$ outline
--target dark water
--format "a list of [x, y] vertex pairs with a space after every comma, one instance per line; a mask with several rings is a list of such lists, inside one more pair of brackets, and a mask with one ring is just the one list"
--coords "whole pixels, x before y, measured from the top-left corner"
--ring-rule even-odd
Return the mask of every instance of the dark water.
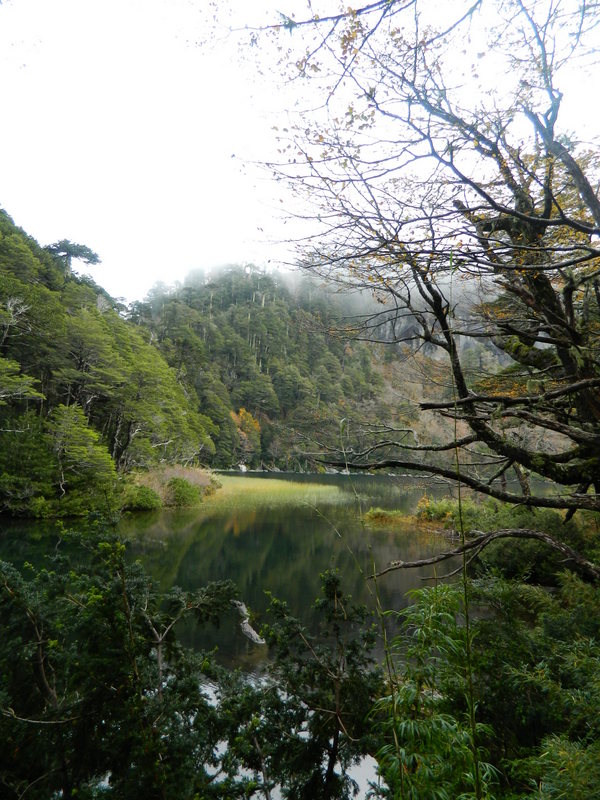
[[[300, 498], [297, 504], [275, 505], [263, 504], [236, 510], [209, 512], [164, 512], [147, 521], [144, 527], [135, 519], [122, 525], [122, 531], [133, 537], [133, 551], [164, 589], [176, 584], [186, 590], [193, 590], [212, 580], [232, 579], [236, 584], [242, 599], [254, 614], [257, 628], [267, 619], [268, 592], [287, 602], [292, 613], [313, 629], [318, 624], [311, 606], [320, 593], [320, 573], [329, 568], [339, 569], [343, 590], [357, 602], [375, 608], [375, 584], [367, 578], [397, 559], [408, 561], [425, 557], [447, 547], [448, 543], [443, 537], [422, 531], [367, 527], [360, 521], [360, 514], [372, 506], [413, 511], [425, 488], [422, 483], [391, 478], [326, 476], [317, 480], [332, 487], [332, 498], [320, 497], [315, 504], [306, 503]], [[181, 632], [185, 642], [200, 649], [216, 646], [221, 660], [252, 668], [266, 657], [265, 648], [257, 647], [240, 633], [237, 616], [232, 614], [215, 633], [190, 627]], [[432, 577], [431, 568], [396, 571], [378, 579], [377, 588], [382, 608], [399, 610], [408, 603], [407, 592], [429, 584], [424, 579]], [[264, 481], [283, 481], [285, 476], [264, 476]], [[316, 481], [314, 477], [300, 477], [308, 483]]]
[[[269, 592], [288, 603], [292, 613], [312, 628], [317, 622], [311, 606], [320, 591], [319, 574], [330, 567], [341, 571], [343, 591], [373, 609], [375, 583], [367, 578], [393, 560], [412, 560], [426, 557], [449, 546], [442, 536], [416, 530], [365, 527], [359, 515], [373, 506], [412, 512], [425, 489], [430, 495], [447, 491], [447, 487], [437, 487], [410, 479], [366, 476], [302, 476], [264, 475], [262, 481], [318, 482], [332, 488], [309, 501], [302, 496], [283, 505], [276, 498], [277, 483], [273, 483], [273, 503], [265, 493], [254, 502], [249, 498], [226, 510], [207, 507], [134, 516], [120, 522], [119, 530], [131, 540], [131, 557], [139, 559], [163, 590], [177, 585], [186, 590], [195, 590], [210, 581], [230, 579], [236, 583], [243, 601], [253, 611], [258, 629], [265, 619]], [[239, 619], [233, 611], [217, 631], [194, 628], [191, 624], [179, 632], [185, 643], [200, 649], [217, 647], [220, 661], [254, 670], [266, 657], [266, 648], [252, 644], [239, 630]], [[38, 565], [54, 543], [46, 528], [11, 524], [0, 534], [0, 557], [21, 566], [26, 560]], [[432, 576], [431, 568], [393, 571], [376, 582], [382, 608], [398, 610], [408, 604], [407, 591], [429, 584], [423, 580]]]

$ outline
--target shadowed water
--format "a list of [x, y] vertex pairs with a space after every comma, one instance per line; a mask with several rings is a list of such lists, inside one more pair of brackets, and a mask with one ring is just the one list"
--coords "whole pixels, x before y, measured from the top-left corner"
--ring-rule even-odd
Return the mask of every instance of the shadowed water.
[[[343, 589], [357, 602], [375, 609], [375, 583], [367, 578], [397, 559], [408, 561], [426, 557], [448, 546], [443, 536], [416, 529], [371, 528], [361, 523], [361, 513], [374, 506], [412, 511], [424, 491], [422, 482], [367, 476], [331, 476], [304, 478], [306, 491], [285, 494], [284, 476], [267, 476], [258, 478], [274, 490], [244, 495], [244, 482], [257, 481], [257, 477], [238, 478], [230, 507], [222, 509], [222, 502], [195, 510], [163, 512], [144, 519], [138, 517], [122, 522], [120, 529], [133, 540], [133, 551], [164, 590], [176, 584], [186, 590], [197, 589], [209, 581], [233, 579], [245, 604], [252, 610], [256, 629], [267, 619], [268, 592], [287, 602], [292, 613], [313, 629], [317, 623], [311, 605], [320, 592], [320, 573], [331, 567], [341, 571]], [[251, 643], [239, 630], [239, 619], [233, 611], [216, 632], [198, 629], [191, 624], [180, 632], [185, 642], [199, 649], [217, 647], [220, 660], [228, 665], [234, 663], [253, 670], [266, 656], [266, 648]], [[424, 586], [433, 573], [430, 567], [396, 571], [379, 579], [377, 587], [382, 608], [398, 610], [407, 604], [407, 591]]]
[[[256, 630], [267, 620], [268, 592], [287, 602], [292, 613], [314, 630], [317, 625], [312, 605], [320, 591], [320, 573], [331, 567], [340, 570], [343, 590], [357, 602], [375, 608], [375, 584], [368, 578], [394, 560], [409, 561], [427, 557], [449, 546], [444, 536], [416, 528], [372, 528], [363, 523], [360, 516], [372, 506], [412, 513], [425, 491], [430, 495], [447, 493], [448, 487], [408, 478], [372, 476], [240, 475], [222, 477], [223, 487], [199, 508], [131, 515], [122, 519], [117, 530], [131, 541], [130, 558], [139, 559], [163, 591], [175, 585], [191, 591], [211, 581], [230, 579], [237, 585], [241, 599], [252, 612]], [[217, 648], [219, 661], [227, 665], [238, 665], [248, 670], [259, 669], [267, 656], [267, 647], [254, 644], [241, 633], [238, 614], [232, 610], [217, 630], [196, 628], [192, 621], [179, 631], [183, 642], [200, 650]], [[56, 527], [46, 522], [22, 523], [4, 521], [0, 538], [0, 557], [21, 568], [27, 561], [41, 567], [57, 542]], [[390, 572], [376, 582], [382, 609], [399, 610], [408, 604], [407, 591], [427, 585], [433, 574], [431, 567]], [[73, 522], [72, 528], [83, 528], [83, 523]], [[440, 571], [450, 571], [445, 564]]]

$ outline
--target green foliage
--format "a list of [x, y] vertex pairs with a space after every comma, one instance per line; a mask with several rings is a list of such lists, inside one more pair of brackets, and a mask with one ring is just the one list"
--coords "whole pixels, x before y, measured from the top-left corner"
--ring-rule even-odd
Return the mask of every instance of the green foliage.
[[[444, 522], [447, 527], [457, 527], [459, 510], [457, 501], [450, 498], [445, 498], [438, 500], [431, 500], [426, 493], [420, 500], [417, 506], [417, 518], [427, 521], [439, 521]], [[468, 513], [468, 509], [473, 506], [463, 499], [462, 504], [463, 514]]]
[[[600, 741], [600, 727], [593, 709], [600, 703], [599, 589], [582, 582], [570, 573], [561, 576], [559, 591], [552, 595], [538, 588], [504, 580], [477, 582], [474, 587], [474, 602], [487, 613], [477, 622], [474, 659], [480, 719], [495, 729], [490, 744], [491, 755], [505, 771], [506, 778], [513, 787], [524, 790], [532, 779], [561, 783], [557, 768], [559, 745], [573, 754], [573, 760], [562, 775], [563, 789], [568, 786], [573, 763], [581, 756], [582, 765]], [[598, 792], [600, 785], [592, 771], [589, 778]], [[559, 793], [542, 796], [559, 797]]]
[[217, 799], [267, 796], [277, 787], [282, 798], [344, 800], [352, 796], [353, 785], [345, 770], [372, 746], [366, 715], [382, 682], [371, 658], [372, 632], [363, 629], [366, 614], [341, 593], [338, 575], [329, 572], [322, 575], [323, 593], [314, 606], [323, 624], [320, 636], [310, 635], [279, 601], [272, 600], [273, 625], [268, 632], [275, 659], [267, 677], [257, 683], [216, 669], [206, 654], [194, 654], [176, 643], [175, 624], [191, 615], [200, 624], [216, 621], [230, 605], [234, 590], [229, 583], [213, 584], [193, 593], [174, 589], [165, 595], [158, 593], [138, 563], [128, 564], [125, 545], [115, 537], [88, 535], [84, 537], [68, 535], [42, 570], [26, 565], [23, 576], [9, 564], [0, 562], [0, 622], [4, 631], [0, 649], [0, 790], [8, 800], [27, 794], [34, 800], [56, 796], [124, 798], [136, 797]]
[[[176, 292], [163, 285], [155, 287], [145, 302], [132, 305], [128, 322], [117, 313], [122, 309], [93, 281], [79, 277], [70, 269], [73, 259], [97, 264], [99, 258], [89, 248], [64, 240], [42, 249], [3, 213], [0, 217], [0, 421], [20, 415], [38, 400], [42, 420], [50, 417], [60, 406], [81, 408], [90, 430], [97, 432], [119, 472], [153, 468], [161, 464], [195, 465], [201, 462], [224, 468], [246, 462], [255, 468], [267, 464], [288, 468], [306, 465], [295, 442], [318, 427], [336, 433], [339, 418], [355, 413], [366, 419], [371, 412], [360, 405], [374, 396], [377, 381], [365, 346], [347, 344], [326, 332], [335, 312], [334, 305], [304, 286], [292, 292], [259, 270], [230, 269], [208, 283], [193, 278]], [[71, 513], [79, 513], [90, 499], [74, 500], [79, 488], [71, 485]], [[57, 503], [44, 489], [41, 496], [46, 510]], [[246, 424], [241, 409], [258, 427]], [[20, 477], [7, 472], [7, 481]], [[27, 501], [19, 509], [28, 513]]]
[[21, 399], [43, 399], [43, 395], [34, 388], [35, 379], [20, 373], [19, 363], [0, 357], [0, 405], [6, 405], [8, 400]]
[[[199, 410], [161, 354], [136, 327], [118, 316], [116, 304], [92, 281], [78, 277], [70, 271], [70, 260], [78, 258], [96, 264], [97, 256], [85, 247], [64, 241], [43, 250], [2, 212], [0, 223], [0, 436], [35, 469], [28, 473], [16, 457], [0, 455], [0, 498], [6, 511], [47, 516], [81, 514], [100, 505], [100, 495], [107, 493], [117, 467], [120, 471], [166, 463], [195, 463], [201, 455], [209, 457], [216, 451], [212, 439], [218, 428]], [[28, 415], [34, 401], [39, 412], [39, 421], [33, 422]], [[39, 447], [36, 466], [28, 449]], [[43, 439], [44, 426], [50, 439]]]
[[54, 501], [57, 472], [56, 460], [46, 436], [44, 422], [40, 417], [32, 412], [17, 416], [4, 416], [2, 428], [0, 432], [0, 501], [4, 511], [14, 514], [32, 513], [36, 516], [48, 516], [42, 510], [41, 499], [45, 497]]
[[[187, 653], [176, 641], [173, 623], [189, 614], [208, 619], [211, 595], [225, 609], [232, 594], [170, 592], [161, 596], [138, 565], [127, 564], [124, 545], [115, 538], [90, 535], [61, 542], [43, 570], [25, 567], [23, 576], [7, 565], [0, 566], [0, 737], [10, 745], [0, 750], [0, 793], [10, 800], [24, 790], [39, 799], [73, 788], [82, 796], [96, 797], [99, 780], [111, 773], [105, 797], [137, 796], [247, 798], [279, 794], [285, 798], [348, 798], [353, 788], [346, 770], [366, 753], [376, 754], [387, 786], [377, 791], [386, 798], [474, 798], [474, 753], [482, 778], [480, 796], [511, 799], [571, 797], [596, 796], [599, 786], [595, 766], [600, 738], [600, 590], [569, 573], [562, 574], [556, 592], [499, 578], [472, 581], [468, 590], [472, 609], [470, 671], [468, 667], [463, 587], [438, 585], [412, 594], [412, 605], [395, 617], [401, 627], [389, 660], [385, 684], [372, 659], [373, 632], [363, 609], [357, 609], [343, 592], [337, 573], [323, 573], [321, 594], [313, 609], [319, 630], [307, 630], [280, 601], [272, 599], [265, 634], [273, 657], [258, 682], [239, 675], [218, 674], [208, 658]], [[469, 673], [473, 684], [476, 742], [469, 721]], [[226, 623], [239, 624], [237, 612]], [[222, 537], [217, 524], [210, 535]]]
[[223, 709], [231, 725], [228, 736], [229, 754], [238, 771], [242, 768], [250, 772], [255, 789], [279, 787], [282, 797], [291, 800], [346, 800], [353, 796], [354, 784], [347, 774], [348, 767], [359, 760], [373, 745], [367, 715], [381, 686], [381, 674], [372, 659], [374, 631], [365, 625], [367, 617], [365, 609], [352, 604], [351, 598], [342, 593], [339, 575], [331, 570], [321, 574], [322, 594], [313, 604], [322, 628], [318, 635], [311, 633], [291, 615], [286, 604], [272, 597], [269, 612], [274, 621], [262, 630], [271, 648], [274, 661], [269, 669], [269, 677], [262, 685], [241, 687], [234, 683], [223, 696]]
[[[558, 592], [552, 595], [540, 588], [501, 579], [478, 581], [471, 585], [469, 602], [479, 611], [472, 625], [471, 656], [477, 737], [483, 797], [527, 798], [592, 797], [600, 791], [600, 774], [596, 768], [600, 727], [595, 710], [600, 704], [600, 591], [569, 573], [563, 574]], [[401, 613], [403, 629], [395, 641], [388, 679], [388, 693], [376, 704], [373, 714], [375, 730], [382, 743], [377, 756], [391, 797], [416, 799], [474, 797], [473, 761], [474, 745], [467, 719], [467, 663], [462, 588], [450, 586], [438, 586], [413, 593], [413, 604]]]
[[504, 528], [530, 528], [534, 526], [551, 534], [575, 537], [577, 528], [574, 522], [565, 524], [562, 513], [549, 509], [533, 509], [492, 500], [475, 501], [462, 498], [460, 509], [458, 501], [447, 497], [435, 501], [424, 494], [417, 506], [417, 516], [425, 520], [443, 522], [446, 528], [460, 529], [460, 517], [467, 533], [475, 529], [486, 531]]
[[[255, 467], [265, 464], [286, 468], [304, 466], [297, 455], [295, 430], [302, 437], [316, 430], [336, 436], [340, 418], [355, 414], [365, 421], [393, 414], [383, 403], [375, 416], [368, 405], [382, 384], [366, 348], [330, 334], [335, 315], [343, 312], [308, 283], [291, 290], [258, 269], [229, 268], [210, 281], [191, 276], [183, 287], [173, 290], [160, 285], [151, 293], [148, 304], [135, 304], [135, 320], [149, 331], [180, 380], [197, 399], [198, 408], [214, 423], [215, 454], [207, 453], [209, 463], [220, 468], [245, 463]], [[234, 418], [242, 408], [260, 424], [260, 441], [248, 441], [249, 431]]]
[[167, 485], [168, 489], [166, 500], [166, 504], [170, 506], [181, 507], [197, 506], [202, 500], [202, 493], [198, 487], [194, 486], [184, 478], [174, 477], [169, 480]]
[[70, 271], [73, 259], [80, 260], [89, 265], [95, 265], [101, 262], [98, 255], [85, 245], [74, 243], [67, 239], [63, 239], [51, 245], [48, 245], [45, 249], [58, 260], [63, 263], [66, 269]]
[[2, 796], [10, 800], [26, 792], [33, 800], [51, 797], [159, 797], [164, 798], [225, 797], [220, 779], [215, 780], [220, 758], [218, 750], [219, 728], [216, 711], [206, 692], [206, 681], [212, 673], [209, 659], [181, 649], [175, 644], [173, 625], [185, 616], [194, 616], [200, 625], [217, 619], [233, 595], [230, 584], [214, 584], [191, 594], [173, 590], [164, 598], [158, 594], [139, 566], [126, 564], [124, 546], [118, 539], [102, 537], [73, 542], [70, 560], [57, 554], [44, 570], [27, 569], [26, 578], [5, 562], [0, 565], [0, 618], [4, 634], [0, 648], [0, 733], [3, 743], [0, 755], [0, 780]]
[[[94, 469], [98, 469], [98, 487], [105, 489], [108, 465], [98, 455], [104, 446], [119, 472], [154, 468], [162, 464], [196, 465], [201, 462], [224, 468], [246, 462], [253, 467], [269, 464], [289, 468], [306, 465], [296, 441], [317, 427], [336, 432], [340, 416], [361, 412], [360, 401], [373, 396], [376, 382], [364, 345], [351, 347], [325, 332], [333, 313], [333, 306], [301, 287], [295, 295], [259, 270], [230, 269], [208, 283], [192, 280], [176, 292], [164, 286], [156, 287], [145, 302], [132, 305], [129, 322], [119, 316], [120, 307], [96, 284], [71, 272], [72, 259], [96, 264], [99, 258], [89, 248], [64, 240], [42, 249], [4, 214], [0, 214], [0, 421], [4, 430], [37, 402], [42, 421], [47, 420], [52, 436], [58, 436], [60, 408], [78, 407], [84, 414], [89, 432], [100, 435], [93, 448], [52, 446], [61, 503], [43, 480], [4, 467], [5, 509], [30, 514], [78, 514], [97, 504], [83, 488]], [[76, 482], [73, 457], [86, 454], [85, 481]], [[95, 464], [87, 463], [94, 452]], [[298, 438], [289, 428], [298, 428]]]
[[[474, 743], [466, 711], [467, 680], [466, 629], [461, 623], [462, 609], [461, 588], [452, 586], [438, 586], [412, 593], [413, 603], [400, 613], [404, 630], [392, 645], [402, 664], [389, 672], [389, 693], [376, 703], [374, 713], [374, 725], [384, 743], [377, 753], [381, 772], [394, 798], [410, 800], [448, 800], [474, 798], [476, 782], [474, 756], [477, 751], [483, 786], [483, 797], [491, 797], [491, 787], [497, 778], [497, 770], [490, 764], [482, 763], [479, 741]], [[489, 729], [479, 724], [476, 729], [480, 740], [489, 735]]]
[[[473, 531], [484, 532], [503, 529], [534, 529], [548, 533], [582, 553], [591, 553], [592, 542], [588, 541], [581, 528], [574, 519], [566, 522], [562, 513], [549, 509], [532, 509], [491, 500], [477, 502], [463, 499], [459, 508], [458, 502], [449, 498], [433, 500], [425, 495], [419, 502], [417, 509], [417, 518], [442, 523], [445, 529], [460, 530], [462, 524], [467, 534]], [[506, 577], [553, 585], [563, 568], [562, 557], [549, 549], [546, 545], [533, 541], [506, 540], [493, 543], [479, 557], [480, 568], [499, 572]]]
[[587, 800], [600, 794], [600, 741], [587, 745], [577, 742], [572, 742], [563, 737], [551, 737], [543, 742], [543, 753], [538, 760], [538, 764], [542, 771], [539, 795], [540, 800], [561, 800], [565, 798], [572, 800]]
[[163, 504], [160, 496], [150, 487], [137, 484], [127, 485], [122, 502], [122, 509], [125, 511], [151, 511], [160, 509]]
[[68, 485], [81, 483], [85, 485], [93, 482], [104, 488], [111, 487], [116, 478], [115, 466], [106, 447], [99, 443], [99, 434], [90, 428], [82, 409], [75, 405], [68, 406], [59, 405], [49, 414], [48, 429], [50, 444], [57, 457], [60, 474], [60, 489], [64, 493]]
[[69, 406], [59, 405], [46, 420], [31, 412], [16, 416], [5, 416], [0, 434], [0, 502], [5, 510], [13, 514], [45, 518], [56, 516], [80, 516], [92, 511], [110, 512], [115, 506], [116, 473], [114, 464], [106, 447], [100, 440], [99, 434], [90, 427], [81, 408], [75, 405]]

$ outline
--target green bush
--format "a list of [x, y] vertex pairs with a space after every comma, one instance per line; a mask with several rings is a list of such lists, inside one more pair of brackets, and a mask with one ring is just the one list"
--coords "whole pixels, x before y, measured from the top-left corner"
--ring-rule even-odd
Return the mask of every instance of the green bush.
[[162, 506], [162, 501], [160, 497], [152, 488], [142, 485], [131, 485], [127, 490], [125, 500], [123, 506], [123, 510], [136, 511], [151, 511], [160, 509]]
[[[235, 593], [232, 584], [223, 581], [189, 593], [176, 588], [165, 594], [156, 591], [156, 586], [139, 564], [128, 562], [125, 543], [114, 537], [87, 533], [83, 535], [65, 534], [63, 547], [56, 546], [49, 571], [29, 565], [22, 572], [0, 560], [0, 666], [2, 706], [11, 709], [0, 715], [0, 797], [14, 800], [23, 795], [29, 800], [65, 797], [90, 800], [144, 797], [175, 800], [245, 796], [219, 752], [223, 727], [204, 687], [213, 670], [210, 655], [200, 657], [167, 635], [180, 618], [208, 625], [226, 612]], [[50, 680], [38, 689], [37, 664], [42, 662]], [[68, 540], [68, 556], [63, 550]], [[226, 765], [221, 778], [221, 762]]]
[[57, 516], [57, 502], [53, 501], [41, 496], [33, 497], [28, 505], [28, 511], [31, 516], [37, 519], [48, 519]]
[[201, 490], [197, 487], [193, 486], [190, 482], [183, 478], [173, 477], [167, 482], [167, 490], [166, 504], [170, 506], [179, 507], [188, 507], [198, 505], [202, 500], [202, 495]]
[[559, 577], [557, 591], [549, 592], [541, 588], [499, 578], [472, 582], [473, 603], [484, 612], [475, 622], [473, 654], [474, 678], [478, 718], [494, 729], [494, 736], [487, 743], [493, 763], [501, 766], [513, 787], [529, 785], [534, 778], [543, 789], [536, 798], [546, 800], [562, 798], [598, 797], [600, 772], [587, 766], [597, 757], [600, 738], [600, 721], [596, 712], [600, 702], [600, 589], [565, 571]]
[[550, 737], [544, 742], [543, 753], [538, 760], [542, 773], [540, 797], [544, 800], [559, 800], [567, 797], [571, 800], [585, 800], [599, 796], [600, 788], [600, 742], [595, 742], [589, 745], [579, 742], [572, 742], [564, 737]]
[[[545, 585], [556, 585], [558, 577], [565, 567], [564, 556], [546, 545], [537, 541], [504, 539], [493, 544], [482, 553], [480, 560], [487, 570], [491, 570], [506, 577], [521, 580], [526, 580]], [[489, 501], [485, 503], [479, 523], [479, 529], [485, 531], [508, 528], [531, 529], [544, 532], [567, 544], [577, 551], [586, 554], [586, 541], [574, 519], [565, 524], [563, 517], [559, 512], [548, 509], [531, 510], [521, 507], [515, 508], [509, 505]], [[471, 524], [470, 529], [477, 527]]]
[[[442, 521], [447, 528], [456, 526], [458, 511], [458, 503], [450, 498], [444, 498], [440, 500], [431, 500], [426, 493], [417, 504], [417, 518], [422, 520], [431, 521]], [[463, 502], [463, 512], [465, 508], [465, 504]]]
[[476, 721], [476, 741], [465, 710], [469, 679], [467, 631], [463, 622], [463, 603], [462, 588], [457, 585], [437, 585], [410, 593], [412, 603], [397, 616], [403, 621], [399, 636], [392, 641], [391, 655], [396, 661], [398, 672], [391, 672], [389, 691], [375, 705], [372, 715], [380, 746], [377, 755], [380, 771], [390, 789], [390, 793], [383, 796], [411, 800], [450, 800], [454, 798], [475, 799], [475, 794], [470, 790], [479, 779], [484, 792], [476, 796], [490, 798], [491, 785], [497, 782], [498, 772], [495, 766], [483, 760], [484, 752], [482, 745], [492, 733], [492, 729]]
[[[433, 500], [424, 494], [417, 507], [417, 519], [441, 522], [446, 529], [461, 530], [461, 523], [467, 536], [472, 533], [506, 529], [530, 529], [547, 533], [593, 559], [593, 553], [584, 533], [573, 519], [566, 523], [560, 512], [549, 509], [536, 509], [504, 503], [491, 499], [479, 502], [464, 498], [459, 507], [458, 501], [450, 498]], [[481, 553], [479, 563], [505, 577], [531, 581], [548, 585], [556, 585], [557, 576], [564, 567], [564, 557], [540, 542], [532, 540], [503, 539], [493, 543]]]

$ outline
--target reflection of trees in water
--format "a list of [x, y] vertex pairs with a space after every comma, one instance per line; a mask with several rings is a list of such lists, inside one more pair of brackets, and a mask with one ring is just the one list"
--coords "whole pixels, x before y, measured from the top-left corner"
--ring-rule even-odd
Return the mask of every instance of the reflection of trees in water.
[[[175, 585], [190, 591], [213, 581], [230, 578], [237, 584], [241, 597], [255, 615], [257, 628], [263, 623], [268, 602], [265, 591], [269, 591], [289, 604], [290, 610], [311, 628], [316, 623], [311, 606], [320, 591], [319, 574], [331, 566], [340, 569], [344, 590], [357, 602], [374, 605], [365, 576], [395, 559], [413, 560], [431, 555], [439, 549], [439, 539], [428, 532], [365, 528], [357, 518], [359, 512], [374, 506], [412, 511], [425, 488], [421, 482], [369, 476], [325, 476], [322, 481], [344, 491], [344, 503], [337, 490], [333, 504], [315, 508], [305, 505], [248, 508], [211, 515], [208, 507], [125, 517], [118, 528], [121, 534], [132, 539], [131, 558], [139, 558], [163, 591]], [[0, 547], [3, 557], [19, 566], [28, 561], [41, 568], [57, 540], [48, 540], [49, 523], [12, 523], [4, 529]], [[264, 660], [265, 649], [250, 644], [239, 632], [239, 618], [233, 612], [214, 635], [198, 631], [191, 625], [183, 633], [184, 641], [200, 649], [217, 646], [226, 659], [253, 665]], [[430, 576], [432, 572], [422, 569], [392, 573], [379, 581], [379, 591], [384, 609], [399, 609], [407, 604], [406, 591], [423, 586], [421, 578]], [[293, 476], [308, 481], [315, 482], [315, 476]], [[60, 547], [65, 553], [70, 545], [64, 542]]]
[[[255, 615], [253, 623], [257, 629], [264, 622], [268, 600], [266, 590], [288, 603], [292, 613], [314, 630], [317, 623], [312, 604], [320, 591], [320, 573], [333, 566], [341, 572], [344, 592], [351, 594], [354, 600], [374, 609], [373, 586], [365, 577], [395, 559], [412, 560], [433, 554], [440, 546], [439, 537], [427, 532], [367, 528], [358, 520], [356, 506], [349, 497], [348, 504], [337, 504], [316, 509], [305, 506], [261, 508], [224, 513], [207, 518], [197, 514], [195, 522], [174, 512], [157, 517], [147, 533], [140, 530], [135, 552], [164, 589], [174, 584], [191, 591], [213, 580], [232, 579], [238, 587], [241, 597]], [[195, 631], [191, 625], [182, 634], [186, 642], [200, 649], [217, 646], [225, 661], [233, 660], [251, 665], [261, 661], [266, 652], [246, 641], [239, 631], [239, 621], [233, 613], [215, 634]], [[423, 579], [432, 573], [422, 569], [393, 573], [379, 581], [379, 594], [384, 608], [399, 609], [407, 604], [406, 591], [423, 586]], [[391, 486], [384, 483], [378, 497], [387, 497]], [[380, 487], [372, 480], [371, 489]]]

